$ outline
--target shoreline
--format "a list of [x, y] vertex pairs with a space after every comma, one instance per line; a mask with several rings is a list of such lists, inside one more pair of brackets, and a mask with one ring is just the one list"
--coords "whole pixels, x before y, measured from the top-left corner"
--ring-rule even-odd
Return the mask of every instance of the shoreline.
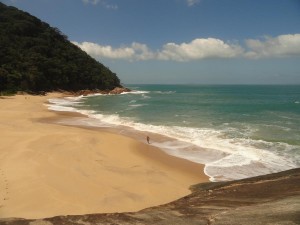
[[195, 163], [168, 155], [159, 149], [120, 134], [112, 133], [100, 129], [75, 126], [68, 126], [51, 123], [58, 118], [69, 118], [72, 114], [48, 110], [43, 104], [50, 98], [64, 96], [59, 93], [50, 93], [44, 96], [18, 95], [1, 99], [0, 112], [0, 128], [5, 131], [0, 144], [0, 171], [2, 178], [0, 185], [0, 218], [17, 217], [32, 219], [61, 215], [65, 215], [135, 211], [173, 201], [190, 193], [189, 187], [194, 184], [209, 181], [205, 174], [203, 165]]

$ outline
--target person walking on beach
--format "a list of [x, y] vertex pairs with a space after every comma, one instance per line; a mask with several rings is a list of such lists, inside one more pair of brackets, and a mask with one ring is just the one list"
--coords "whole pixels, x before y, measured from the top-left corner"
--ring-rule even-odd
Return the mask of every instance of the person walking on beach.
[[150, 138], [151, 137], [147, 136], [147, 143], [150, 144]]

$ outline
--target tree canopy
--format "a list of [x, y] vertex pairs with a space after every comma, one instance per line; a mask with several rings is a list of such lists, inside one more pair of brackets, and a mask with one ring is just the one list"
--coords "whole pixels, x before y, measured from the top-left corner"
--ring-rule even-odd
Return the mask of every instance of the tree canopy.
[[120, 81], [116, 74], [112, 72], [102, 64], [98, 62], [78, 47], [70, 42], [67, 37], [57, 28], [55, 28], [33, 16], [14, 7], [7, 6], [0, 2], [0, 92], [5, 91], [5, 92], [28, 91], [34, 92], [62, 90], [71, 91], [76, 91], [86, 89], [92, 90], [96, 89], [103, 90], [109, 90], [120, 86]]

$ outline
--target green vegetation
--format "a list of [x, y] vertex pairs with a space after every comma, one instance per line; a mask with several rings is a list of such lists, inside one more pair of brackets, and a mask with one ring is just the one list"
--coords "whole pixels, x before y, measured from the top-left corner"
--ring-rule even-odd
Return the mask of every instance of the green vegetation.
[[75, 45], [68, 41], [66, 36], [64, 35], [56, 28], [51, 27], [46, 23], [27, 13], [0, 3], [0, 92], [7, 92], [5, 93], [20, 91], [37, 92], [59, 90], [76, 91], [86, 89], [92, 90], [96, 89], [105, 90], [110, 90], [121, 85], [119, 78], [106, 67], [91, 57]]

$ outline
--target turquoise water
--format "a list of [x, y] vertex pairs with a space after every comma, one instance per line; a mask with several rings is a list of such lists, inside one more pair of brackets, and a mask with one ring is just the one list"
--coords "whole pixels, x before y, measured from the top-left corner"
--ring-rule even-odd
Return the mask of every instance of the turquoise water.
[[300, 163], [300, 86], [290, 86], [226, 85], [222, 86], [196, 85], [128, 85], [134, 92], [115, 96], [111, 95], [101, 95], [77, 98], [70, 98], [63, 102], [54, 102], [57, 106], [62, 107], [69, 111], [77, 111], [89, 115], [92, 120], [85, 121], [87, 125], [106, 126], [125, 126], [138, 132], [145, 131], [163, 135], [167, 139], [152, 140], [154, 145], [173, 155], [206, 165], [205, 171], [213, 180], [226, 180], [239, 179], [299, 167]]

